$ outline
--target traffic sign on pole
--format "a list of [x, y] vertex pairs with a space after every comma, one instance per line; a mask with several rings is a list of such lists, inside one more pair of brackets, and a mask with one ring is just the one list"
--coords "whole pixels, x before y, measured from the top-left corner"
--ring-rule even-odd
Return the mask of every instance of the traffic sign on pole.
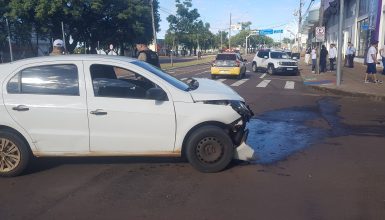
[[325, 38], [325, 28], [324, 26], [322, 27], [316, 27], [315, 31], [316, 33], [316, 41], [319, 42], [324, 42]]

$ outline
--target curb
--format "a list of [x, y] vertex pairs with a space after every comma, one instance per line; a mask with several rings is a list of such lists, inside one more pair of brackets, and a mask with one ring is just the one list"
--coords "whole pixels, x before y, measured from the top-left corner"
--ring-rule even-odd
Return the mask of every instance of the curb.
[[367, 98], [373, 101], [384, 102], [385, 102], [385, 96], [381, 95], [371, 94], [367, 93], [351, 92], [333, 88], [324, 87], [320, 86], [308, 85], [307, 86], [315, 90], [321, 91], [323, 92], [330, 93], [336, 95], [352, 97], [359, 98]]

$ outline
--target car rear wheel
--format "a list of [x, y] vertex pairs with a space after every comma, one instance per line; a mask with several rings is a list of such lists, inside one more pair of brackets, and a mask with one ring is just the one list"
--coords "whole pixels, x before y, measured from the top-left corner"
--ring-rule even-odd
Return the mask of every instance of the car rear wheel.
[[186, 156], [190, 164], [196, 169], [201, 172], [211, 173], [214, 172], [218, 172], [226, 168], [231, 161], [233, 157], [233, 152], [234, 152], [232, 140], [230, 138], [223, 129], [215, 126], [204, 126], [195, 131], [188, 139], [186, 143]]
[[217, 78], [216, 75], [211, 74], [211, 79], [216, 79]]
[[23, 172], [27, 165], [29, 161], [30, 157], [30, 153], [27, 146], [23, 140], [16, 134], [12, 132], [6, 131], [0, 131], [0, 176], [5, 177], [11, 177], [16, 176]]

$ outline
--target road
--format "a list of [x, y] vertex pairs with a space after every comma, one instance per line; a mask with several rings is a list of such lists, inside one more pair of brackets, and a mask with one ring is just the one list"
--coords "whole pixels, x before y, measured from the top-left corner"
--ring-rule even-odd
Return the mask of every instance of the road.
[[[246, 99], [256, 116], [249, 123], [250, 134], [248, 142], [258, 152], [258, 159], [255, 163], [233, 162], [227, 170], [213, 174], [204, 174], [196, 171], [182, 159], [168, 158], [50, 158], [36, 160], [25, 175], [15, 178], [0, 179], [0, 192], [1, 196], [0, 219], [185, 219], [261, 219], [265, 220], [292, 219], [298, 220], [385, 219], [385, 111], [385, 103], [369, 101], [365, 99], [333, 96], [314, 91], [304, 86], [300, 76], [269, 75], [248, 71], [245, 80], [222, 78], [217, 80], [230, 86]], [[209, 65], [201, 65], [173, 70], [169, 73], [183, 80], [189, 77], [209, 77]], [[253, 57], [246, 57], [249, 61]], [[249, 63], [248, 70], [252, 70]]]

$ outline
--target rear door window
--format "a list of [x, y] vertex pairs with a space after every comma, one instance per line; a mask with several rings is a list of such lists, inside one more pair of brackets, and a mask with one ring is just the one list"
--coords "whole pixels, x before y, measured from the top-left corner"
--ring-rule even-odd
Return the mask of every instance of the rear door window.
[[39, 66], [27, 68], [21, 71], [17, 74], [8, 82], [7, 87], [7, 92], [11, 94], [19, 93], [24, 94], [32, 94], [55, 95], [62, 95], [79, 96], [79, 90], [78, 71], [76, 66], [71, 64], [61, 64], [57, 65], [51, 65]]

